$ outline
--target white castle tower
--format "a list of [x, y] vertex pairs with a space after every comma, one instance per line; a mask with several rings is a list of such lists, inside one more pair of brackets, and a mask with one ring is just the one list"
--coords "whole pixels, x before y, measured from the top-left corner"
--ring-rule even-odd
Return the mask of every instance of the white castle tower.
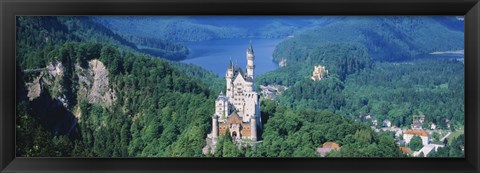
[[233, 73], [234, 67], [232, 62], [230, 59], [228, 70], [227, 68], [226, 77], [226, 96], [229, 98], [233, 96], [233, 87], [232, 82], [234, 74], [234, 71]]
[[255, 69], [254, 60], [255, 56], [254, 55], [253, 46], [251, 41], [250, 40], [250, 45], [248, 49], [247, 50], [246, 54], [247, 60], [247, 77], [249, 77], [253, 79], [254, 77], [254, 67]]
[[[251, 41], [250, 44], [246, 51], [247, 67], [246, 72], [242, 71], [242, 69], [234, 66], [231, 59], [225, 76], [226, 82], [226, 94], [220, 93], [215, 102], [215, 112], [212, 118], [212, 132], [207, 137], [207, 145], [204, 149], [204, 153], [213, 152], [218, 136], [225, 135], [230, 135], [238, 143], [245, 143], [254, 142], [258, 140], [257, 132], [262, 129], [262, 125], [261, 121], [259, 95], [255, 90], [254, 81], [254, 53]], [[226, 134], [227, 130], [231, 133]]]

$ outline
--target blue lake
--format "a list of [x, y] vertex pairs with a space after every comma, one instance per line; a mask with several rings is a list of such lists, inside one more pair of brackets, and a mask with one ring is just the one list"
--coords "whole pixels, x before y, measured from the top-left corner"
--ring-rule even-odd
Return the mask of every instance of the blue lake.
[[[180, 62], [194, 64], [199, 66], [216, 74], [220, 77], [224, 77], [229, 64], [230, 59], [244, 70], [246, 69], [246, 51], [250, 43], [250, 39], [226, 39], [222, 40], [215, 40], [196, 42], [187, 43], [187, 45], [190, 49], [190, 54], [186, 60]], [[254, 64], [255, 62], [255, 70], [254, 72], [256, 76], [263, 74], [266, 72], [274, 70], [278, 68], [278, 64], [272, 61], [272, 55], [276, 45], [284, 39], [251, 39], [253, 46], [255, 57]]]

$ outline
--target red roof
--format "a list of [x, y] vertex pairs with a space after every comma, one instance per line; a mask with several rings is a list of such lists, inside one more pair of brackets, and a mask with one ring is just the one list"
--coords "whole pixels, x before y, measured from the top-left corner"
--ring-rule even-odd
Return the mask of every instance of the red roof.
[[242, 124], [242, 121], [238, 114], [235, 112], [234, 112], [228, 117], [227, 122], [227, 124]]
[[428, 136], [428, 132], [421, 130], [408, 130], [403, 133], [405, 134], [417, 135], [422, 136]]
[[340, 147], [339, 144], [338, 144], [334, 142], [326, 142], [323, 144], [323, 148], [327, 148], [338, 149]]
[[405, 147], [401, 147], [399, 148], [403, 151], [402, 152], [407, 154], [411, 152], [409, 148]]

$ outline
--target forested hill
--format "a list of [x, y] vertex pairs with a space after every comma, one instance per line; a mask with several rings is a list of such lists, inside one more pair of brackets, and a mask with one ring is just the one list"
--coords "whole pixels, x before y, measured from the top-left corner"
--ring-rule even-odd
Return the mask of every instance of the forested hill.
[[[273, 59], [283, 63], [283, 67], [260, 76], [256, 78], [257, 85], [283, 85], [290, 88], [276, 98], [279, 103], [292, 108], [303, 109], [327, 110], [356, 119], [369, 114], [381, 121], [388, 119], [397, 127], [409, 128], [412, 117], [420, 114], [426, 116], [424, 127], [428, 127], [432, 123], [443, 129], [462, 129], [464, 124], [463, 86], [464, 80], [464, 65], [461, 61], [427, 55], [435, 51], [463, 50], [463, 31], [462, 22], [453, 17], [370, 17], [339, 17], [325, 25], [300, 33], [276, 46]], [[311, 81], [314, 66], [323, 65], [329, 72], [328, 78], [320, 81]]]
[[165, 17], [159, 16], [137, 16], [133, 17], [123, 16], [118, 17], [108, 16], [97, 16], [92, 19], [121, 35], [135, 35], [141, 37], [160, 39], [176, 42], [196, 41], [200, 41], [216, 39], [243, 38], [251, 37], [266, 38], [284, 38], [295, 33], [298, 33], [306, 29], [332, 22], [329, 18], [320, 17], [270, 16], [216, 16], [212, 17], [208, 16], [169, 16]]
[[204, 138], [210, 125], [209, 117], [213, 112], [213, 102], [217, 94], [206, 83], [214, 85], [217, 79], [214, 75], [199, 68], [193, 68], [189, 65], [180, 65], [161, 58], [155, 58], [138, 52], [128, 46], [128, 41], [122, 40], [105, 28], [82, 22], [86, 18], [66, 17], [42, 17], [17, 17], [17, 24], [17, 135], [17, 156], [47, 156], [116, 157], [139, 156], [202, 156], [201, 149], [204, 145]]
[[464, 35], [462, 30], [463, 22], [458, 20], [454, 17], [406, 16], [391, 16], [377, 17], [371, 16], [367, 17], [358, 16], [354, 17], [345, 17], [330, 23], [302, 33], [294, 35], [294, 38], [285, 41], [278, 45], [274, 53], [274, 60], [278, 62], [283, 58], [290, 62], [295, 62], [302, 61], [302, 58], [310, 56], [311, 51], [322, 45], [334, 43], [359, 43], [365, 46], [373, 59], [383, 61], [399, 61], [408, 60], [419, 55], [427, 54], [436, 51], [442, 51], [459, 50], [463, 49], [464, 45], [463, 39]]
[[[110, 29], [98, 23], [93, 21], [91, 17], [85, 16], [64, 16], [60, 17], [50, 16], [39, 16], [35, 17], [21, 17], [17, 18], [17, 37], [20, 42], [19, 46], [22, 46], [26, 44], [36, 44], [35, 49], [41, 50], [36, 52], [38, 56], [43, 56], [41, 49], [46, 48], [52, 51], [52, 45], [69, 40], [72, 41], [89, 41], [105, 43], [119, 47], [122, 51], [136, 51], [154, 56], [172, 60], [180, 60], [185, 58], [188, 54], [188, 50], [185, 45], [159, 39], [129, 36], [120, 35], [114, 32]], [[28, 60], [30, 65], [35, 64], [35, 66], [44, 65], [42, 62], [31, 62], [37, 60]], [[20, 63], [25, 64], [24, 59]], [[32, 56], [19, 56], [22, 57], [30, 57]], [[18, 53], [22, 55], [22, 51]]]
[[22, 68], [28, 69], [44, 67], [46, 64], [45, 60], [49, 51], [53, 50], [58, 43], [63, 43], [67, 41], [80, 41], [101, 42], [116, 46], [127, 51], [132, 51], [137, 49], [135, 45], [109, 30], [109, 29], [91, 21], [88, 17], [74, 16], [54, 17], [56, 16], [34, 16], [30, 17], [17, 17], [16, 22], [17, 30], [17, 53], [16, 51], [17, 60], [20, 64]]

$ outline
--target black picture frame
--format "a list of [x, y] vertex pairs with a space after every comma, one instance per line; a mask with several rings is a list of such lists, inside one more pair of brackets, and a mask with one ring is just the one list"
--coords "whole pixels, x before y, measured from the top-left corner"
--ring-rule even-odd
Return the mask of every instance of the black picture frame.
[[[73, 0], [64, 1], [60, 0], [0, 0], [1, 17], [0, 30], [1, 34], [0, 83], [0, 172], [135, 172], [291, 172], [447, 172], [479, 172], [480, 161], [479, 156], [480, 122], [478, 117], [479, 111], [479, 90], [480, 26], [480, 4], [478, 0], [228, 0], [206, 0], [202, 1], [188, 0], [137, 0], [89, 0], [85, 1]], [[15, 158], [15, 15], [465, 15], [465, 148], [465, 158], [409, 158], [405, 159], [387, 158], [317, 158], [311, 159], [301, 158], [297, 159], [289, 158], [228, 158], [224, 159], [212, 158], [108, 158]]]

